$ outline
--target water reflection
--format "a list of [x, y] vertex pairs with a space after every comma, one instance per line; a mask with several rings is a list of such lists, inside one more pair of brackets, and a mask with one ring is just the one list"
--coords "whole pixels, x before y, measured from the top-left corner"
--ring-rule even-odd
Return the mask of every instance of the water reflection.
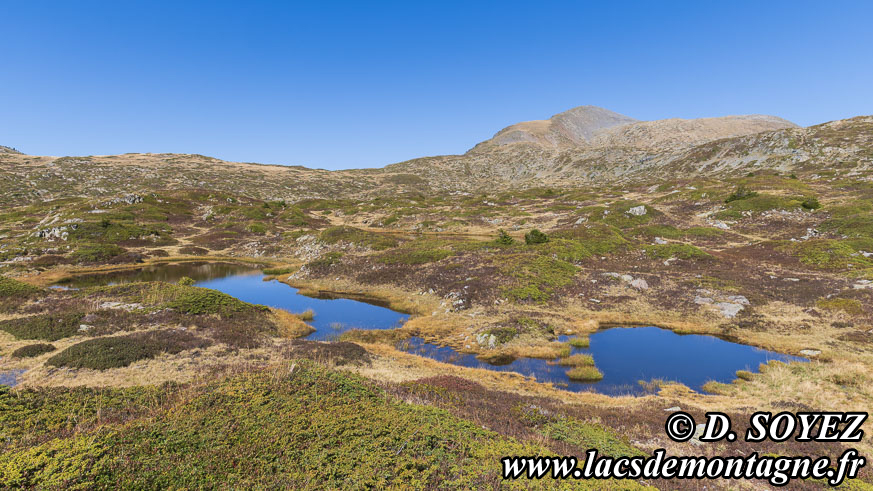
[[[640, 395], [657, 389], [657, 385], [639, 383], [659, 380], [680, 382], [694, 390], [701, 391], [704, 384], [712, 380], [726, 383], [735, 379], [736, 370], [757, 371], [759, 364], [774, 360], [785, 361], [807, 361], [802, 358], [781, 354], [704, 335], [679, 335], [671, 331], [654, 327], [604, 329], [590, 335], [590, 348], [571, 348], [571, 354], [583, 353], [592, 355], [596, 365], [603, 374], [603, 379], [597, 382], [587, 383], [570, 380], [566, 373], [569, 367], [557, 365], [556, 360], [520, 358], [501, 365], [490, 364], [477, 359], [474, 355], [460, 353], [452, 348], [427, 343], [420, 338], [411, 338], [398, 345], [399, 349], [422, 356], [457, 365], [507, 372], [515, 372], [532, 377], [541, 382], [549, 382], [571, 391], [593, 391], [610, 395]], [[571, 337], [561, 336], [558, 341], [567, 342]]]

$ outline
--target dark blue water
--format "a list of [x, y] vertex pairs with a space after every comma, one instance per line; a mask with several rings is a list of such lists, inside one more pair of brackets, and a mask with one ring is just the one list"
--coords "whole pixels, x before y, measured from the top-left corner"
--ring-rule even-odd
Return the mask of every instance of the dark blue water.
[[293, 313], [301, 313], [310, 309], [316, 313], [314, 319], [306, 322], [317, 329], [305, 339], [320, 340], [330, 340], [349, 329], [388, 329], [398, 327], [408, 320], [408, 315], [383, 307], [349, 299], [318, 299], [299, 294], [297, 289], [274, 280], [263, 281], [264, 275], [253, 266], [230, 263], [198, 262], [159, 263], [131, 270], [77, 276], [63, 283], [64, 287], [81, 288], [92, 286], [119, 284], [144, 281], [161, 281], [175, 283], [185, 276], [196, 280], [196, 286], [218, 290], [244, 301], [283, 309]]
[[24, 370], [18, 369], [16, 370], [0, 371], [0, 385], [12, 386], [14, 387], [17, 383], [17, 377], [26, 371]]
[[349, 299], [321, 299], [309, 297], [299, 294], [298, 290], [275, 280], [263, 281], [264, 275], [258, 272], [241, 274], [197, 282], [197, 286], [218, 290], [244, 301], [283, 309], [295, 313], [300, 313], [311, 308], [315, 313], [314, 319], [306, 322], [317, 329], [305, 339], [328, 340], [335, 338], [341, 333], [349, 329], [387, 329], [399, 327], [408, 320], [408, 316], [383, 307]]
[[[421, 338], [411, 338], [397, 346], [402, 350], [448, 363], [497, 371], [514, 372], [572, 391], [593, 391], [610, 395], [643, 394], [651, 391], [638, 382], [658, 379], [678, 382], [700, 392], [705, 383], [712, 380], [727, 383], [735, 379], [736, 370], [757, 371], [759, 364], [770, 360], [791, 361], [806, 361], [802, 358], [781, 354], [704, 335], [681, 335], [655, 327], [613, 328], [599, 331], [591, 335], [589, 348], [572, 348], [572, 353], [590, 353], [604, 377], [601, 381], [590, 383], [572, 381], [565, 375], [569, 367], [557, 365], [554, 360], [521, 358], [504, 365], [492, 365], [476, 359], [474, 355], [459, 353], [452, 348], [426, 343]], [[177, 281], [184, 276], [195, 279], [198, 286], [218, 290], [244, 301], [283, 309], [297, 314], [312, 308], [315, 318], [307, 322], [316, 329], [307, 339], [330, 340], [349, 329], [387, 329], [399, 327], [409, 316], [383, 307], [349, 299], [320, 299], [300, 295], [298, 290], [275, 280], [263, 281], [264, 275], [258, 270], [245, 265], [199, 262], [161, 264], [133, 270], [75, 278], [66, 284], [74, 287], [142, 281]], [[570, 337], [562, 336], [559, 341], [566, 342]]]
[[[457, 365], [507, 372], [515, 372], [535, 378], [538, 382], [550, 382], [573, 392], [593, 391], [610, 395], [640, 395], [651, 391], [638, 382], [656, 379], [681, 383], [696, 391], [702, 391], [702, 387], [707, 381], [729, 382], [735, 379], [736, 370], [757, 371], [759, 364], [772, 360], [789, 361], [807, 361], [802, 358], [781, 354], [704, 335], [679, 335], [671, 331], [654, 327], [612, 328], [599, 331], [590, 335], [590, 348], [572, 348], [572, 353], [585, 353], [593, 355], [596, 367], [604, 374], [603, 380], [593, 383], [571, 381], [566, 374], [570, 367], [558, 366], [554, 360], [521, 358], [504, 365], [491, 365], [476, 359], [474, 355], [457, 353], [453, 348], [426, 343], [421, 338], [412, 338], [400, 344], [399, 348], [418, 355]], [[559, 341], [566, 342], [570, 337], [562, 336]]]

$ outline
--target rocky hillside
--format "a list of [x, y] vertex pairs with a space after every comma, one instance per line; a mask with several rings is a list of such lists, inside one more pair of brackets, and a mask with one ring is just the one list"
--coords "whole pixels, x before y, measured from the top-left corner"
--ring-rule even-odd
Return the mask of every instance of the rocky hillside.
[[719, 139], [746, 135], [767, 131], [798, 127], [796, 125], [779, 117], [759, 115], [732, 116], [686, 120], [677, 118], [653, 121], [641, 121], [595, 106], [580, 106], [558, 114], [547, 120], [528, 121], [512, 125], [498, 132], [494, 137], [475, 146], [469, 153], [486, 153], [498, 147], [520, 143], [539, 146], [545, 149], [565, 150], [579, 147], [604, 151], [617, 148], [630, 148], [657, 151], [671, 148], [692, 146]]
[[794, 172], [833, 169], [836, 165], [846, 172], [861, 171], [871, 168], [873, 117], [859, 117], [803, 128], [776, 117], [752, 115], [690, 120], [670, 119], [658, 121], [619, 123], [605, 128], [605, 117], [586, 129], [591, 139], [579, 139], [580, 144], [551, 143], [563, 125], [555, 122], [559, 114], [546, 125], [540, 122], [524, 123], [503, 130], [492, 139], [478, 145], [465, 155], [419, 159], [389, 166], [385, 169], [415, 174], [432, 183], [441, 182], [448, 187], [446, 176], [454, 176], [456, 189], [474, 183], [486, 186], [500, 185], [511, 188], [544, 186], [565, 187], [578, 185], [652, 183], [677, 177], [736, 177], [751, 172], [766, 170]]
[[0, 150], [0, 203], [25, 202], [81, 196], [108, 196], [147, 190], [199, 189], [237, 193], [259, 199], [296, 201], [309, 198], [360, 197], [409, 193], [473, 192], [495, 188], [566, 187], [589, 185], [653, 184], [676, 177], [736, 177], [754, 171], [805, 172], [837, 168], [841, 173], [868, 170], [873, 160], [873, 117], [865, 116], [804, 128], [772, 116], [733, 116], [689, 120], [675, 119], [641, 122], [601, 108], [582, 106], [557, 115], [548, 120], [524, 122], [506, 128], [462, 155], [425, 157], [374, 169], [327, 171], [303, 168], [228, 162], [199, 155], [161, 154], [127, 154], [114, 156], [42, 157], [24, 155], [4, 146]]

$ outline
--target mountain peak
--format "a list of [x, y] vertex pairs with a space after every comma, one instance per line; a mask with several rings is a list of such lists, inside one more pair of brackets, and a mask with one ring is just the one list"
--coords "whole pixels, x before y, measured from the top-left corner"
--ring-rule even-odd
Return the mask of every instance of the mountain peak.
[[585, 105], [576, 107], [554, 115], [549, 120], [535, 120], [518, 123], [507, 127], [501, 130], [491, 139], [477, 145], [470, 151], [481, 151], [498, 146], [524, 142], [537, 144], [550, 147], [573, 146], [584, 144], [594, 137], [599, 131], [613, 127], [637, 122], [637, 120], [597, 106]]
[[639, 148], [654, 149], [658, 147], [670, 147], [695, 145], [717, 139], [751, 134], [764, 131], [798, 127], [789, 121], [774, 116], [760, 115], [747, 115], [692, 119], [675, 118], [651, 121], [641, 121], [597, 106], [583, 105], [554, 115], [546, 120], [535, 120], [518, 123], [502, 129], [492, 138], [476, 145], [469, 153], [486, 153], [509, 145], [520, 144], [548, 151], [582, 147], [589, 148]]

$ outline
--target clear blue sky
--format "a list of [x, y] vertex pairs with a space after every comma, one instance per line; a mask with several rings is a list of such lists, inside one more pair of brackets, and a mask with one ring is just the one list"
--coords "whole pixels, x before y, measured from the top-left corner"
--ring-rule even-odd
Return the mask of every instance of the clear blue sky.
[[436, 1], [366, 2], [78, 1], [0, 0], [0, 143], [37, 155], [77, 155], [152, 152], [200, 153], [224, 159], [328, 168], [373, 167], [420, 156], [463, 152], [510, 123], [543, 118], [578, 105], [594, 104], [640, 119], [683, 118], [753, 113], [775, 114], [804, 126], [873, 112], [873, 1], [764, 1], [518, 2]]

